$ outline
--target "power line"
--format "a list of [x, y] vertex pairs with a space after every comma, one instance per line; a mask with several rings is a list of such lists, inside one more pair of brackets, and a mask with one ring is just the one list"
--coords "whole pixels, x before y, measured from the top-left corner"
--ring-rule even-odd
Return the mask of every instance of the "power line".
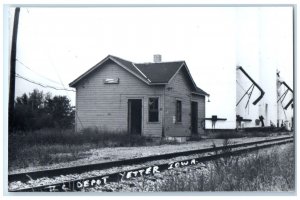
[[20, 78], [29, 82], [40, 86], [45, 88], [49, 88], [57, 90], [61, 90], [75, 92], [77, 91], [67, 89], [65, 88], [57, 88], [53, 86], [45, 85], [41, 83], [39, 83], [24, 77], [16, 73], [16, 75], [15, 73], [16, 77]]
[[[52, 62], [50, 58], [50, 61], [51, 65], [54, 69], [60, 81], [60, 83], [59, 83], [41, 75], [34, 71], [29, 67], [22, 62], [16, 58], [16, 59], [19, 63], [33, 72], [46, 79], [57, 84], [61, 84], [63, 88], [58, 88], [51, 86], [42, 84], [31, 80], [20, 75], [16, 73], [15, 72], [16, 77], [20, 78], [29, 82], [40, 86], [46, 88], [51, 88], [57, 90], [61, 90], [65, 91], [67, 96], [70, 96], [67, 93], [67, 91], [75, 92], [77, 91], [66, 89], [66, 88], [63, 83], [58, 73], [58, 72]], [[78, 115], [77, 111], [75, 111], [75, 115], [76, 115], [79, 122], [82, 128], [84, 128], [84, 127]]]
[[[64, 89], [65, 87], [56, 69], [54, 66], [55, 65], [52, 65], [55, 70], [56, 73], [59, 79], [61, 84], [63, 87]], [[84, 128], [84, 127], [79, 117], [77, 112], [77, 108], [76, 107], [75, 114], [76, 115], [79, 122], [82, 128]], [[51, 60], [50, 62], [52, 63]], [[67, 92], [66, 93], [67, 95]]]
[[62, 81], [58, 72], [56, 68], [53, 64], [51, 60], [50, 61], [51, 65], [54, 69], [55, 73], [56, 73], [58, 78], [59, 78], [60, 83], [63, 87], [64, 89], [65, 87]]
[[52, 83], [61, 84], [44, 76], [34, 71], [29, 67], [23, 63], [23, 62], [16, 58], [16, 62], [17, 60], [21, 65], [25, 67], [36, 74], [48, 80], [49, 81], [54, 82]]
[[[48, 53], [48, 57], [51, 59], [49, 59], [52, 67], [53, 67], [55, 72], [56, 72], [57, 75], [63, 88], [65, 88], [64, 84], [63, 83], [57, 70], [53, 63], [51, 58], [50, 57]], [[77, 108], [76, 107], [75, 114], [76, 115], [79, 122], [82, 128], [84, 128], [84, 127], [79, 117], [77, 112]], [[67, 92], [66, 94], [68, 95]]]

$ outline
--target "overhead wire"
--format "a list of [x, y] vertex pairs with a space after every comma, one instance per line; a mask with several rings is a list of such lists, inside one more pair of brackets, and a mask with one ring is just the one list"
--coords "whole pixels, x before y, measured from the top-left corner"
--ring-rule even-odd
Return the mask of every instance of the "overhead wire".
[[[54, 69], [54, 71], [55, 71], [57, 75], [59, 80], [60, 80], [60, 83], [64, 89], [65, 87], [65, 86], [62, 81], [58, 72], [52, 61], [52, 60], [49, 55], [48, 55], [51, 65]], [[75, 114], [82, 128], [84, 128], [84, 127], [78, 115], [77, 110], [76, 108], [75, 113]], [[67, 92], [66, 95], [68, 96]]]
[[45, 88], [49, 88], [57, 90], [61, 90], [66, 91], [77, 92], [74, 90], [72, 90], [64, 88], [57, 88], [53, 86], [47, 85], [45, 85], [41, 83], [34, 81], [26, 77], [22, 76], [17, 73], [14, 75], [18, 78], [20, 78], [31, 83], [38, 85]]
[[[62, 84], [63, 88], [57, 88], [53, 86], [45, 85], [41, 83], [31, 80], [25, 77], [20, 75], [17, 73], [15, 73], [15, 76], [18, 78], [22, 79], [31, 83], [34, 84], [38, 85], [45, 88], [49, 88], [57, 90], [65, 91], [67, 96], [70, 96], [67, 93], [67, 91], [73, 92], [77, 92], [74, 90], [66, 89], [66, 88], [63, 84], [62, 82]], [[84, 128], [82, 123], [76, 111], [75, 110], [76, 117], [77, 115], [78, 121], [79, 121], [82, 128]]]
[[60, 82], [60, 83], [63, 87], [64, 89], [65, 87], [58, 72], [52, 61], [52, 60], [49, 56], [48, 54], [48, 56], [50, 59], [49, 58], [50, 62], [50, 63], [54, 70]]
[[[26, 65], [23, 62], [16, 58], [16, 62], [17, 60], [20, 64], [28, 69], [41, 77], [42, 77], [47, 80], [57, 84], [62, 85], [63, 88], [58, 88], [50, 85], [46, 85], [32, 80], [26, 77], [19, 75], [21, 74], [15, 73], [15, 75], [16, 77], [24, 80], [33, 84], [35, 84], [45, 88], [49, 88], [57, 90], [65, 91], [67, 96], [69, 96], [67, 92], [76, 92], [75, 90], [67, 89], [64, 85], [55, 67], [54, 67], [52, 62], [50, 58], [50, 62], [56, 73], [59, 79], [60, 83], [59, 83], [56, 81], [50, 79], [36, 72]], [[76, 114], [79, 121], [83, 129], [82, 121], [81, 123], [81, 121], [76, 111], [75, 110], [75, 114]], [[28, 14], [30, 14], [29, 10], [30, 9], [26, 8]]]
[[58, 84], [61, 84], [56, 81], [50, 79], [40, 74], [33, 70], [29, 67], [26, 65], [21, 61], [17, 58], [16, 57], [16, 61], [20, 63], [20, 64], [28, 69], [34, 73], [42, 77], [51, 82]]

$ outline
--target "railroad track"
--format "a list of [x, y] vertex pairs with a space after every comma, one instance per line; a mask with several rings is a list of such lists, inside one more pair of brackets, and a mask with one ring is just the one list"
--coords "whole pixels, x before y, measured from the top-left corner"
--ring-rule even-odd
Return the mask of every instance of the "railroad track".
[[195, 156], [194, 158], [175, 162], [168, 162], [163, 164], [155, 165], [114, 173], [82, 179], [78, 179], [74, 180], [51, 184], [25, 188], [21, 189], [9, 190], [10, 192], [49, 191], [57, 192], [60, 191], [77, 191], [83, 188], [93, 187], [97, 186], [104, 185], [110, 182], [114, 182], [139, 176], [152, 175], [168, 169], [198, 164], [199, 163], [216, 159], [223, 157], [238, 155], [244, 153], [255, 150], [288, 143], [293, 142], [293, 136], [284, 137], [245, 143], [241, 143], [224, 146], [220, 146], [209, 148], [179, 152], [135, 158], [131, 159], [108, 162], [96, 164], [86, 165], [48, 170], [14, 174], [8, 174], [8, 181], [10, 182], [19, 181], [24, 182], [44, 177], [50, 178], [63, 175], [78, 174], [90, 171], [108, 169], [114, 167], [131, 166], [146, 163], [152, 161], [166, 160], [184, 156]]

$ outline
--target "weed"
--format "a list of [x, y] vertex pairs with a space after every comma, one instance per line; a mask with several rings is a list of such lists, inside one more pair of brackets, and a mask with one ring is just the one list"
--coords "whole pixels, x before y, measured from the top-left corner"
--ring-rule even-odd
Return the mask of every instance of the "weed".
[[191, 137], [187, 140], [190, 141], [201, 141], [203, 138], [199, 135], [191, 135]]
[[76, 160], [87, 156], [82, 153], [94, 148], [113, 147], [122, 147], [143, 146], [152, 144], [152, 139], [147, 137], [136, 135], [132, 136], [124, 131], [119, 131], [111, 132], [106, 130], [96, 129], [86, 129], [81, 132], [83, 133], [76, 133], [71, 130], [46, 129], [42, 130], [25, 132], [19, 132], [9, 135], [9, 169], [24, 168], [31, 166], [37, 166], [70, 161]]
[[157, 191], [293, 191], [295, 188], [295, 174], [294, 149], [293, 145], [285, 145], [282, 149], [281, 146], [276, 146], [271, 150], [269, 149], [257, 151], [253, 153], [219, 159], [206, 163], [207, 169], [198, 170], [194, 169], [185, 174], [183, 173], [174, 175], [175, 171], [167, 171], [165, 176], [166, 180], [159, 185]]
[[236, 131], [232, 130], [216, 130], [213, 132], [207, 132], [206, 138], [219, 139], [228, 139], [233, 138], [252, 137], [263, 137], [274, 136], [287, 135], [292, 133], [281, 129], [275, 129], [273, 132], [273, 129], [264, 129], [266, 130], [259, 128], [248, 128], [248, 129]]
[[230, 132], [216, 132], [211, 134], [210, 137], [211, 138], [218, 139], [222, 139], [237, 138], [241, 138], [246, 136], [242, 133], [240, 132], [236, 132], [232, 131]]

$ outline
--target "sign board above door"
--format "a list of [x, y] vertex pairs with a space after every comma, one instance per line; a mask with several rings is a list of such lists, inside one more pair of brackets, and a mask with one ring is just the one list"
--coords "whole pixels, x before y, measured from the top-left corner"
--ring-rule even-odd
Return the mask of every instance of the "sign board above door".
[[118, 84], [119, 82], [119, 78], [108, 78], [104, 79], [104, 84]]

